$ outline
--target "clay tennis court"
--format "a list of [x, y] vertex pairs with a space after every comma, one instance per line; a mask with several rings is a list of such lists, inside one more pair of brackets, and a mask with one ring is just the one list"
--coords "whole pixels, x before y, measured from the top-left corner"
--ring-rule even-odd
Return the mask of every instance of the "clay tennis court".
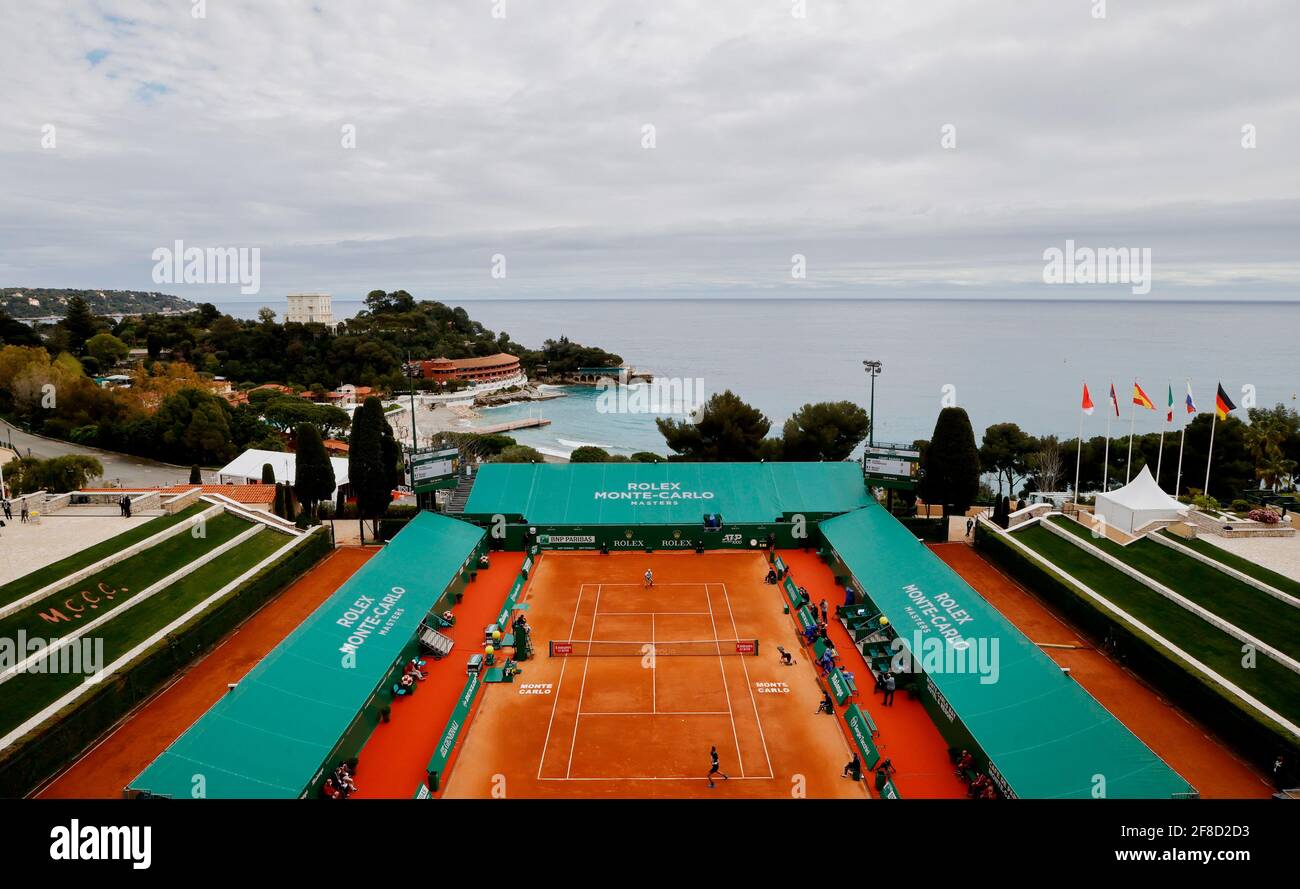
[[[537, 653], [514, 682], [488, 685], [442, 795], [448, 797], [866, 797], [865, 784], [840, 777], [851, 752], [835, 718], [815, 713], [821, 697], [813, 664], [805, 659], [778, 589], [762, 582], [769, 566], [759, 553], [714, 554], [674, 553], [602, 555], [552, 552], [543, 555], [523, 595]], [[709, 752], [716, 745], [725, 780], [708, 788]], [[796, 653], [793, 667], [780, 664], [777, 645]], [[645, 569], [654, 571], [654, 588], [644, 586]]]

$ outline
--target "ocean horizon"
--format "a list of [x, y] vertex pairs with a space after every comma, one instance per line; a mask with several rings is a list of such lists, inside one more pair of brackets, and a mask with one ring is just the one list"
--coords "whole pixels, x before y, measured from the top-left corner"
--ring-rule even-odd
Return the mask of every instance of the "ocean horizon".
[[[730, 389], [766, 413], [774, 433], [804, 403], [844, 399], [868, 406], [871, 392], [860, 362], [869, 358], [884, 363], [876, 383], [877, 441], [906, 443], [930, 436], [939, 408], [951, 403], [967, 409], [978, 436], [990, 424], [1013, 421], [1032, 434], [1078, 435], [1080, 390], [1085, 380], [1100, 410], [1084, 421], [1084, 436], [1103, 435], [1109, 386], [1114, 382], [1123, 414], [1110, 424], [1112, 437], [1128, 434], [1130, 388], [1136, 379], [1161, 410], [1140, 412], [1136, 432], [1160, 431], [1169, 385], [1180, 405], [1189, 378], [1200, 409], [1205, 411], [1220, 380], [1229, 392], [1248, 395], [1238, 405], [1296, 405], [1299, 383], [1290, 334], [1300, 328], [1300, 303], [1238, 300], [1214, 302], [985, 299], [722, 299], [611, 300], [589, 299], [495, 299], [458, 301], [476, 321], [531, 348], [560, 337], [615, 352], [638, 369], [698, 385], [706, 395]], [[600, 413], [594, 390], [573, 390], [568, 398], [489, 409], [494, 423], [536, 415], [552, 420], [550, 426], [513, 433], [518, 440], [557, 456], [581, 444], [596, 444], [616, 453], [666, 450], [652, 415]], [[263, 304], [283, 313], [274, 301], [216, 302], [218, 308], [238, 317], [252, 318]], [[364, 300], [335, 300], [335, 319], [353, 317], [364, 305]]]

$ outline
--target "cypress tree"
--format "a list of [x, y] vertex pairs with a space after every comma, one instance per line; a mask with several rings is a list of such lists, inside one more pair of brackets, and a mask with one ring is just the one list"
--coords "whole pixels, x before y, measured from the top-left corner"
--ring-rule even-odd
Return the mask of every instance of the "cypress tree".
[[275, 484], [277, 480], [275, 476], [274, 467], [269, 463], [264, 463], [261, 470], [261, 482], [264, 484]]
[[393, 470], [385, 464], [384, 430], [387, 425], [380, 400], [372, 396], [367, 398], [354, 414], [349, 442], [349, 481], [356, 499], [359, 518], [371, 520], [374, 536], [378, 538], [378, 523], [391, 501], [392, 480]]
[[200, 467], [195, 463], [191, 468], [189, 480], [189, 483], [193, 485], [202, 485], [202, 479]]
[[295, 481], [293, 487], [295, 493], [310, 515], [314, 516], [314, 510], [317, 503], [330, 497], [336, 486], [335, 473], [317, 427], [310, 423], [303, 423], [296, 427], [297, 450], [295, 460]]
[[945, 519], [953, 512], [963, 514], [970, 506], [979, 491], [980, 461], [972, 427], [965, 409], [950, 406], [940, 411], [930, 442], [923, 455], [921, 480], [917, 490], [926, 502], [942, 504]]

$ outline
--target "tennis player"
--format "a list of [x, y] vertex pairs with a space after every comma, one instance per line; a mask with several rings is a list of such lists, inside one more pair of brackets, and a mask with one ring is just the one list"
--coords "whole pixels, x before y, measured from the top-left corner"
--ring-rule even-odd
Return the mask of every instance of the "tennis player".
[[720, 771], [719, 758], [716, 746], [712, 746], [710, 752], [711, 764], [711, 768], [708, 774], [709, 787], [712, 788], [715, 786], [713, 779], [714, 774], [720, 775], [725, 780], [729, 780], [729, 776]]
[[654, 587], [654, 578], [652, 570], [648, 568], [645, 572], [644, 577], [644, 584], [646, 588]]

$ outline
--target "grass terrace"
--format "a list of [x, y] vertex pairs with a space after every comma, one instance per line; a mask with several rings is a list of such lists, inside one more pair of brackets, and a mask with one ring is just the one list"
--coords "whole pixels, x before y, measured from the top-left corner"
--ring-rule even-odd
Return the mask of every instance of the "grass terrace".
[[1268, 657], [1260, 655], [1253, 669], [1242, 667], [1241, 642], [1178, 605], [1042, 527], [1036, 525], [1014, 532], [1012, 536], [1172, 643], [1292, 722], [1300, 722], [1300, 676]]
[[[103, 640], [103, 666], [110, 664], [251, 568], [291, 542], [291, 536], [269, 529], [265, 529], [213, 561], [201, 567], [132, 609], [122, 618], [109, 621], [92, 631], [92, 635]], [[84, 675], [72, 673], [21, 673], [0, 685], [0, 736], [4, 736], [53, 702], [86, 681]], [[247, 529], [249, 524], [233, 518], [235, 533]], [[214, 521], [209, 523], [209, 541], [213, 540]], [[235, 535], [227, 532], [226, 539]], [[187, 534], [182, 539], [191, 540]]]
[[197, 503], [173, 515], [158, 517], [122, 533], [34, 571], [0, 587], [0, 606], [17, 600], [116, 553], [125, 548], [166, 530], [210, 507], [208, 503]]
[[176, 535], [136, 555], [110, 566], [83, 581], [57, 591], [0, 620], [0, 638], [16, 638], [20, 630], [31, 636], [46, 638], [64, 635], [76, 630], [81, 624], [110, 613], [142, 591], [251, 527], [251, 523], [223, 512], [206, 522], [205, 536], [197, 539], [187, 532]]
[[1106, 539], [1093, 539], [1089, 530], [1070, 520], [1053, 518], [1053, 523], [1098, 547], [1103, 551], [1293, 658], [1300, 659], [1300, 610], [1197, 560], [1150, 540], [1142, 539], [1124, 547]]

